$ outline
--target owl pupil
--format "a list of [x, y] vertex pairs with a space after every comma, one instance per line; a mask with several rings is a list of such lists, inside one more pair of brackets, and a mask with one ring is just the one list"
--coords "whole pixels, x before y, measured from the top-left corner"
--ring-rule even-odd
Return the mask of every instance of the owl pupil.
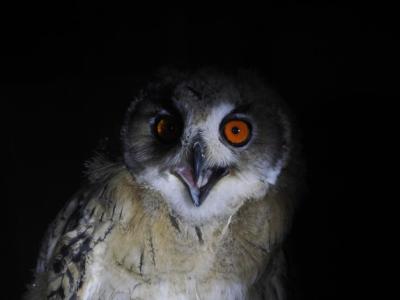
[[175, 129], [174, 125], [172, 124], [171, 123], [168, 127], [168, 130], [172, 133], [174, 133]]
[[233, 126], [231, 130], [234, 135], [235, 133], [235, 135], [240, 133], [240, 129], [239, 128], [235, 126], [234, 128]]

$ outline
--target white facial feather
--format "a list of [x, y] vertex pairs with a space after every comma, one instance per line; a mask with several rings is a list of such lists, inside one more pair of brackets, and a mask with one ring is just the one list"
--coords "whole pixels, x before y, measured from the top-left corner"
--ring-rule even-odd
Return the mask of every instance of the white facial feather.
[[189, 223], [194, 223], [198, 224], [206, 222], [211, 219], [229, 216], [233, 214], [246, 199], [257, 199], [263, 197], [267, 192], [269, 185], [260, 181], [252, 172], [243, 172], [239, 176], [227, 176], [221, 179], [212, 189], [203, 204], [199, 207], [195, 207], [192, 202], [186, 187], [176, 176], [168, 172], [165, 176], [160, 176], [153, 171], [148, 171], [140, 179], [147, 183], [156, 190], [169, 202], [173, 209]]
[[272, 185], [275, 185], [279, 175], [280, 175], [281, 171], [283, 167], [284, 160], [283, 159], [279, 159], [275, 166], [267, 169], [266, 176], [266, 181]]
[[219, 127], [222, 120], [228, 113], [234, 109], [233, 105], [229, 103], [223, 103], [213, 108], [206, 120], [197, 124], [198, 129], [207, 146], [206, 148], [207, 152], [207, 159], [210, 166], [225, 166], [235, 162], [235, 158], [236, 159], [231, 150], [226, 147], [226, 145], [222, 144], [220, 140], [220, 134]]

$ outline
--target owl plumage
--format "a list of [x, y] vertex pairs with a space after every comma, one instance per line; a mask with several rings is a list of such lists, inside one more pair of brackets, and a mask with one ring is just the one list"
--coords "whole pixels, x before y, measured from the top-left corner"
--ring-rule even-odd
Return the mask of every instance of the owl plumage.
[[289, 228], [297, 195], [299, 159], [285, 105], [257, 76], [250, 72], [239, 72], [233, 75], [212, 69], [204, 69], [194, 72], [181, 72], [169, 69], [163, 71], [142, 91], [129, 108], [122, 131], [123, 152], [120, 159], [111, 161], [99, 154], [89, 164], [89, 181], [60, 212], [49, 228], [41, 248], [34, 281], [26, 295], [26, 299], [285, 299], [285, 262], [282, 250], [282, 243]]

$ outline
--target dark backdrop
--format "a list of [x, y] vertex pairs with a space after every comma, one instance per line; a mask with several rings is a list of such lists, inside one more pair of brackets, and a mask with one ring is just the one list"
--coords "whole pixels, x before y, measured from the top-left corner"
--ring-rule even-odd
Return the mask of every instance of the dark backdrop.
[[2, 177], [6, 183], [6, 197], [3, 201], [2, 213], [6, 234], [2, 242], [9, 280], [5, 288], [10, 298], [18, 298], [31, 277], [41, 237], [55, 214], [80, 185], [83, 179], [84, 162], [91, 157], [101, 138], [109, 137], [112, 142], [118, 141], [119, 128], [125, 109], [137, 90], [155, 69], [166, 64], [193, 66], [208, 64], [239, 67], [256, 67], [288, 102], [297, 116], [308, 167], [307, 179], [308, 189], [297, 214], [288, 249], [291, 281], [295, 294], [294, 299], [344, 299], [343, 294], [354, 282], [358, 266], [355, 262], [359, 255], [349, 247], [358, 240], [358, 228], [349, 225], [357, 222], [352, 211], [367, 201], [351, 193], [351, 185], [359, 183], [353, 168], [360, 155], [358, 141], [362, 136], [366, 110], [379, 99], [390, 99], [398, 95], [388, 88], [395, 81], [383, 76], [393, 68], [397, 51], [394, 11], [388, 7], [351, 2], [341, 5], [325, 2], [295, 1], [263, 6], [232, 4], [224, 7], [206, 6], [199, 3], [190, 6], [140, 7], [94, 2], [31, 1], [3, 6], [0, 11], [1, 37], [1, 105], [6, 154]]

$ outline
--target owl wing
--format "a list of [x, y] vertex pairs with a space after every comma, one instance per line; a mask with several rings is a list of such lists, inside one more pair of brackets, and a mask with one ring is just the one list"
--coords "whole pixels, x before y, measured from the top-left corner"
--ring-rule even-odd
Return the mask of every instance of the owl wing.
[[[87, 264], [90, 260], [91, 253], [97, 244], [103, 242], [111, 231], [115, 223], [115, 204], [110, 213], [109, 207], [111, 203], [104, 194], [107, 188], [106, 182], [101, 184], [92, 184], [77, 193], [66, 205], [59, 213], [54, 221], [50, 226], [43, 241], [40, 252], [36, 270], [36, 284], [34, 284], [32, 289], [41, 289], [40, 293], [31, 292], [32, 295], [38, 295], [42, 300], [45, 296], [48, 299], [72, 299], [76, 297], [79, 289], [83, 284], [85, 276], [85, 271]], [[37, 297], [27, 297], [31, 299]]]

